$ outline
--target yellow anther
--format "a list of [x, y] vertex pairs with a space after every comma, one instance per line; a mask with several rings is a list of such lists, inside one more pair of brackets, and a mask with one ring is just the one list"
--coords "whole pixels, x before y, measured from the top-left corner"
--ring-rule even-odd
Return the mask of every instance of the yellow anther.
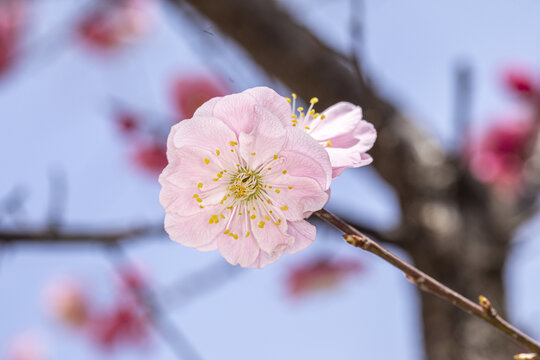
[[268, 220], [270, 220], [270, 217], [267, 215], [265, 215], [265, 219]]
[[220, 156], [218, 155], [220, 155], [220, 150], [216, 150], [216, 155]]
[[246, 234], [245, 238], [246, 236], [246, 238], [250, 236], [250, 232], [249, 230]]
[[315, 113], [313, 116], [314, 119], [318, 119], [316, 118], [319, 117], [320, 114], [319, 113]]
[[283, 174], [287, 174], [287, 170], [283, 170], [282, 172]]
[[306, 131], [307, 130], [310, 130], [310, 127], [309, 126], [305, 126]]
[[277, 189], [274, 191], [279, 194], [281, 192], [279, 191], [281, 190]]
[[273, 222], [275, 223], [273, 224], [277, 226], [281, 224], [281, 219], [277, 219], [279, 220], [277, 222]]
[[285, 211], [288, 210], [288, 207], [285, 205], [281, 207], [281, 210]]
[[294, 127], [298, 124], [293, 123], [292, 126]]
[[212, 215], [209, 220], [209, 224], [218, 223], [219, 223], [219, 219], [217, 215]]
[[330, 147], [332, 146], [332, 142], [331, 141], [327, 141], [325, 144], [325, 146]]
[[293, 119], [297, 119], [297, 115], [296, 114], [292, 114], [291, 117]]
[[273, 188], [271, 185], [267, 186], [271, 189]]
[[200, 196], [198, 194], [194, 194], [193, 197], [193, 198], [197, 198]]
[[253, 213], [250, 217], [252, 218], [250, 219], [255, 219], [256, 217], [255, 213], [254, 215]]
[[238, 235], [237, 234], [233, 234], [233, 237], [236, 241], [238, 239]]
[[234, 150], [232, 149], [229, 151], [234, 152]]
[[292, 98], [295, 99], [297, 98], [297, 95], [294, 93], [292, 93]]
[[198, 186], [199, 189], [202, 189], [203, 185], [202, 181], [201, 183], [200, 181], [197, 186]]
[[218, 181], [220, 179], [218, 178], [214, 178], [213, 181]]
[[311, 104], [315, 104], [319, 101], [318, 98], [314, 97], [312, 98], [311, 98], [310, 102]]
[[204, 162], [208, 165], [210, 162], [210, 160], [206, 158], [205, 157]]
[[260, 221], [260, 223], [258, 225], [259, 228], [264, 228], [265, 222], [264, 221]]
[[278, 155], [276, 153], [273, 157], [274, 160], [278, 159]]
[[315, 110], [313, 108], [309, 113], [310, 116], [313, 116], [315, 114]]
[[239, 145], [238, 144], [238, 143], [234, 141], [230, 141], [230, 145], [233, 146]]
[[271, 200], [269, 198], [266, 202], [269, 204], [271, 204]]
[[321, 120], [324, 120], [326, 118], [325, 114], [323, 114], [320, 116]]
[[294, 188], [292, 186], [288, 186], [288, 189], [291, 190]]
[[202, 210], [204, 207], [203, 205], [199, 205], [199, 206]]
[[269, 171], [273, 169], [271, 168], [270, 166], [268, 169]]
[[229, 229], [226, 229], [224, 232], [224, 234], [228, 234], [229, 233]]
[[200, 203], [203, 201], [201, 198], [196, 198], [196, 201]]
[[254, 156], [257, 154], [254, 152], [252, 152], [251, 155]]
[[223, 173], [224, 172], [220, 172], [215, 175], [219, 178], [221, 178], [223, 174]]
[[225, 219], [225, 216], [222, 214], [220, 214], [220, 217], [223, 219]]
[[299, 112], [301, 112], [305, 109], [302, 107], [298, 107], [297, 110]]

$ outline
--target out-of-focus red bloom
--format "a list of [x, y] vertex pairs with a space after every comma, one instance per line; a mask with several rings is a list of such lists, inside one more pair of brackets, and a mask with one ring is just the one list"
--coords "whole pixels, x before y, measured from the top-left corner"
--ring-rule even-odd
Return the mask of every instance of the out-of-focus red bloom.
[[94, 9], [88, 13], [83, 17], [78, 25], [78, 32], [83, 42], [95, 49], [102, 50], [109, 50], [114, 49], [122, 45], [133, 42], [137, 39], [147, 30], [150, 21], [148, 11], [148, 6], [149, 0], [100, 0]]
[[172, 94], [174, 103], [180, 119], [184, 119], [191, 118], [197, 108], [207, 101], [212, 98], [226, 95], [229, 91], [221, 81], [215, 77], [212, 77], [200, 75], [192, 75], [178, 78], [173, 86]]
[[80, 287], [73, 281], [60, 280], [51, 284], [48, 288], [46, 293], [46, 297], [47, 304], [53, 316], [65, 324], [76, 327], [82, 326], [86, 321], [89, 315], [88, 302], [86, 295]]
[[529, 71], [523, 68], [518, 67], [514, 67], [506, 70], [503, 74], [503, 80], [506, 87], [517, 94], [527, 96], [531, 96], [539, 92], [534, 80], [533, 74]]
[[141, 270], [136, 268], [130, 267], [126, 267], [121, 269], [120, 269], [118, 273], [120, 277], [121, 286], [127, 288], [125, 289], [131, 292], [139, 292], [143, 290], [146, 285], [146, 279], [144, 275]]
[[470, 146], [468, 153], [470, 168], [473, 175], [480, 181], [488, 184], [500, 186], [511, 189], [517, 190], [521, 184], [523, 177], [524, 164], [529, 155], [528, 151], [535, 136], [536, 128], [532, 120], [499, 122], [492, 126], [483, 136]]
[[287, 291], [290, 295], [296, 297], [310, 294], [318, 292], [331, 290], [343, 282], [348, 276], [359, 273], [364, 268], [358, 260], [321, 257], [296, 266], [291, 269], [286, 279]]
[[160, 173], [167, 164], [166, 148], [165, 144], [153, 143], [149, 145], [142, 145], [137, 147], [133, 156], [133, 160], [136, 165], [140, 168], [146, 171], [154, 174], [156, 173]]
[[105, 311], [97, 315], [91, 319], [91, 324], [89, 327], [90, 333], [94, 341], [104, 349], [111, 349], [117, 346], [126, 345], [140, 345], [147, 342], [149, 336], [148, 325], [148, 321], [135, 300], [129, 301], [123, 300], [110, 311]]
[[125, 134], [131, 134], [138, 130], [139, 125], [139, 121], [136, 115], [130, 112], [125, 111], [117, 112], [115, 119], [118, 126], [121, 132]]
[[34, 335], [29, 333], [23, 333], [14, 338], [8, 346], [8, 350], [6, 356], [6, 360], [42, 360], [46, 358], [46, 353], [43, 342], [38, 338]]
[[22, 1], [18, 0], [4, 0], [0, 2], [0, 75], [9, 69], [13, 64], [16, 58], [16, 54], [19, 44], [21, 36], [21, 32], [25, 17], [24, 15], [25, 11]]

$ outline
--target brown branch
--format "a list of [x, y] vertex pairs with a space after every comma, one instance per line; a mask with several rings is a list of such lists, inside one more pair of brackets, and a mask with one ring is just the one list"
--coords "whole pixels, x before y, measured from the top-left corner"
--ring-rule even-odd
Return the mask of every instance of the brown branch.
[[47, 227], [43, 229], [15, 231], [0, 230], [0, 244], [20, 243], [39, 244], [92, 244], [112, 244], [129, 239], [141, 238], [147, 236], [164, 234], [163, 225], [153, 225], [141, 226], [124, 229], [116, 229], [93, 231], [95, 230], [71, 230], [51, 229]]
[[475, 303], [449, 288], [413, 266], [405, 262], [398, 257], [375, 242], [333, 214], [323, 209], [314, 213], [320, 218], [345, 233], [344, 238], [349, 244], [374, 254], [404, 272], [409, 280], [416, 284], [420, 290], [433, 294], [476, 317], [480, 318], [509, 336], [514, 340], [537, 354], [540, 354], [540, 344], [514, 327], [496, 313], [489, 302], [485, 297], [480, 296], [480, 305]]

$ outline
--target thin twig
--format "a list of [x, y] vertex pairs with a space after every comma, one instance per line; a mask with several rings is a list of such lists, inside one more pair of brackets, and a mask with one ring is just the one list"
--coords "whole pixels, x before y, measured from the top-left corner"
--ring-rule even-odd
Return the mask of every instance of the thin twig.
[[463, 310], [485, 321], [495, 327], [509, 336], [517, 342], [535, 353], [540, 354], [540, 344], [514, 327], [496, 313], [495, 309], [491, 305], [485, 297], [480, 296], [480, 305], [475, 303], [447, 287], [416, 268], [408, 264], [395, 255], [378, 244], [333, 214], [323, 209], [315, 213], [318, 217], [332, 225], [345, 233], [344, 237], [347, 242], [354, 246], [374, 254], [404, 272], [409, 280], [416, 284], [420, 290], [433, 294], [444, 300], [449, 302]]
[[0, 243], [21, 243], [42, 244], [50, 245], [53, 244], [112, 244], [124, 240], [144, 237], [146, 236], [164, 234], [163, 225], [151, 225], [141, 226], [124, 229], [116, 229], [95, 231], [91, 230], [51, 230], [49, 227], [32, 230], [14, 231], [10, 230], [0, 231]]
[[[146, 309], [148, 318], [155, 329], [160, 335], [169, 345], [172, 351], [176, 354], [179, 359], [188, 360], [201, 360], [202, 358], [193, 345], [188, 339], [181, 329], [169, 319], [157, 298], [153, 290], [147, 284], [140, 290], [132, 290], [133, 294], [142, 306]], [[104, 248], [113, 265], [120, 271], [119, 264], [128, 264], [130, 268], [135, 269], [130, 260], [119, 244], [114, 243]]]

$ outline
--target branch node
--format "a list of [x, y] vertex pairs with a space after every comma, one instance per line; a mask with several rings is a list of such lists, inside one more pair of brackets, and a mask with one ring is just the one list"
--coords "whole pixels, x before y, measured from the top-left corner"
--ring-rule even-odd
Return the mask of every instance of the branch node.
[[497, 316], [497, 314], [496, 310], [492, 307], [491, 303], [485, 296], [481, 295], [477, 298], [479, 299], [479, 303], [485, 313], [493, 317]]
[[370, 241], [367, 237], [349, 234], [345, 235], [343, 235], [343, 238], [351, 245], [355, 247], [361, 248], [365, 250], [369, 249], [368, 248], [369, 242]]

